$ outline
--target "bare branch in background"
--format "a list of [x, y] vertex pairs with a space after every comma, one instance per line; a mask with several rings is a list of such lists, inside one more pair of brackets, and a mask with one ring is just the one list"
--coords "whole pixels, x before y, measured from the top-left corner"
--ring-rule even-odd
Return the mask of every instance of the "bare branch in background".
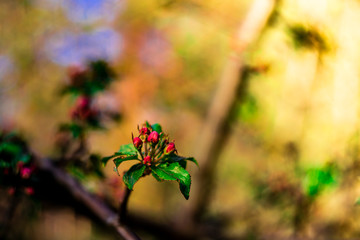
[[126, 226], [119, 223], [122, 220], [118, 218], [118, 214], [111, 209], [101, 200], [87, 191], [72, 177], [64, 171], [54, 166], [50, 160], [37, 158], [36, 160], [38, 166], [41, 170], [49, 172], [54, 178], [56, 182], [62, 185], [70, 192], [73, 197], [83, 204], [89, 209], [102, 221], [107, 225], [113, 227], [123, 239], [128, 240], [139, 240], [140, 238]]
[[203, 127], [198, 154], [198, 158], [201, 168], [201, 172], [197, 181], [198, 183], [197, 188], [194, 192], [194, 199], [190, 211], [190, 216], [185, 216], [197, 221], [207, 209], [214, 185], [213, 182], [215, 171], [219, 156], [223, 148], [225, 140], [227, 139], [229, 131], [229, 121], [233, 107], [237, 99], [237, 95], [240, 86], [245, 65], [243, 54], [250, 44], [258, 39], [268, 20], [274, 10], [276, 1], [274, 0], [255, 0], [246, 18], [239, 28], [236, 34], [234, 43], [235, 46], [227, 61], [215, 95], [208, 111], [208, 114]]

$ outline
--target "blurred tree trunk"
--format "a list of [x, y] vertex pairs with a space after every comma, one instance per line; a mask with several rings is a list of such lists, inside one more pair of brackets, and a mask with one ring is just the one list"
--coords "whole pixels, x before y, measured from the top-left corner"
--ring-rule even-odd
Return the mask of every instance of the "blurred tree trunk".
[[200, 144], [197, 157], [200, 165], [200, 174], [196, 182], [193, 201], [191, 204], [190, 211], [185, 217], [188, 223], [188, 227], [194, 223], [198, 222], [206, 211], [214, 188], [214, 176], [216, 172], [216, 168], [219, 157], [229, 133], [229, 122], [232, 110], [237, 100], [245, 65], [244, 60], [244, 51], [248, 48], [250, 44], [257, 40], [261, 34], [275, 8], [276, 0], [255, 0], [246, 18], [239, 28], [234, 38], [233, 49], [227, 61], [215, 95], [209, 108], [207, 117], [204, 124], [199, 142]]

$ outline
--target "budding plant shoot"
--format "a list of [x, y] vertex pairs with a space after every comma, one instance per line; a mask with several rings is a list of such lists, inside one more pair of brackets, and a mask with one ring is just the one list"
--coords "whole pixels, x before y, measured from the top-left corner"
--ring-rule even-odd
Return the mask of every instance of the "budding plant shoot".
[[161, 125], [157, 124], [150, 125], [147, 121], [141, 128], [138, 127], [139, 134], [136, 137], [132, 136], [132, 143], [121, 146], [118, 152], [116, 152], [112, 155], [102, 159], [104, 166], [112, 158], [115, 165], [114, 171], [118, 173], [118, 168], [122, 162], [134, 160], [139, 162], [131, 167], [123, 176], [123, 181], [129, 190], [133, 190], [134, 185], [140, 178], [151, 174], [157, 181], [177, 181], [181, 192], [187, 200], [189, 197], [191, 182], [191, 177], [186, 168], [188, 160], [198, 165], [197, 161], [192, 157], [185, 157], [179, 156], [174, 143], [169, 141], [169, 137], [164, 133], [163, 133]]

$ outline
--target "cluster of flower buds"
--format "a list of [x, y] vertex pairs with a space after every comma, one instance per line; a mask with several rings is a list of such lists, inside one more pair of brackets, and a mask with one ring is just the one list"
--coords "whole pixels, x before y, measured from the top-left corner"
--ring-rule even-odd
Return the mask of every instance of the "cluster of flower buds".
[[22, 190], [25, 194], [29, 195], [33, 195], [34, 191], [33, 187], [29, 186], [23, 186], [29, 184], [25, 182], [25, 181], [29, 180], [32, 176], [35, 170], [35, 166], [31, 164], [25, 164], [25, 163], [21, 161], [17, 163], [15, 168], [5, 168], [3, 169], [3, 173], [4, 177], [7, 177], [13, 181], [14, 181], [14, 178], [18, 178], [22, 180], [20, 180], [15, 181], [19, 184], [17, 187], [13, 186], [10, 186], [8, 190], [8, 194], [11, 195], [16, 194], [14, 193], [18, 190]]
[[[20, 189], [27, 195], [33, 195], [35, 192], [33, 187], [25, 187]], [[10, 195], [14, 195], [18, 189], [14, 187], [10, 187], [8, 190], [8, 194]]]
[[97, 119], [99, 114], [99, 111], [95, 108], [93, 106], [92, 102], [92, 98], [87, 96], [79, 96], [74, 107], [71, 111], [71, 117], [73, 120], [77, 120], [85, 122], [93, 121]]
[[143, 164], [150, 166], [154, 163], [156, 163], [163, 159], [165, 155], [172, 154], [170, 153], [176, 152], [175, 143], [169, 141], [168, 137], [163, 132], [159, 132], [154, 130], [149, 126], [144, 126], [141, 128], [138, 127], [139, 134], [137, 137], [133, 137], [133, 144], [140, 154], [143, 160]]

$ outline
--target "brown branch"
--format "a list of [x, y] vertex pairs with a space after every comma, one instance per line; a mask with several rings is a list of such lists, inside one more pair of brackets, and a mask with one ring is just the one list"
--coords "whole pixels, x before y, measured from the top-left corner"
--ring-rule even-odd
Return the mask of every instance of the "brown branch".
[[235, 39], [235, 46], [225, 66], [225, 70], [219, 84], [211, 105], [202, 131], [199, 150], [198, 154], [198, 158], [201, 168], [200, 176], [197, 178], [198, 184], [194, 192], [194, 201], [190, 210], [189, 216], [185, 216], [191, 223], [192, 226], [194, 221], [196, 223], [206, 210], [208, 206], [212, 191], [214, 188], [213, 180], [218, 159], [229, 133], [229, 121], [231, 117], [231, 113], [234, 105], [237, 99], [237, 93], [241, 84], [244, 68], [244, 60], [243, 54], [250, 44], [256, 40], [260, 35], [273, 11], [275, 6], [276, 0], [255, 0], [247, 16], [237, 32]]
[[[132, 191], [126, 190], [130, 193], [125, 193], [118, 212], [108, 205], [102, 200], [91, 194], [87, 191], [70, 175], [60, 168], [53, 165], [52, 160], [37, 158], [36, 161], [41, 179], [35, 187], [35, 191], [39, 190], [37, 196], [42, 198], [46, 201], [60, 201], [56, 203], [65, 204], [81, 212], [89, 217], [96, 217], [96, 220], [100, 220], [105, 225], [112, 227], [121, 236], [126, 240], [131, 239], [140, 239], [127, 227], [129, 226], [134, 229], [147, 232], [156, 237], [156, 239], [188, 240], [197, 239], [201, 237], [208, 236], [208, 229], [199, 229], [193, 232], [184, 232], [175, 226], [173, 222], [163, 221], [158, 221], [149, 216], [142, 214], [127, 213], [126, 208], [127, 202], [126, 197], [128, 200]], [[220, 231], [217, 225], [215, 230]]]
[[141, 240], [138, 236], [126, 226], [119, 222], [117, 213], [115, 212], [107, 205], [101, 200], [84, 189], [76, 180], [63, 170], [58, 168], [53, 165], [51, 161], [47, 159], [37, 158], [36, 161], [38, 168], [51, 174], [55, 181], [67, 189], [73, 197], [84, 205], [105, 224], [114, 228], [121, 237], [126, 240]]

